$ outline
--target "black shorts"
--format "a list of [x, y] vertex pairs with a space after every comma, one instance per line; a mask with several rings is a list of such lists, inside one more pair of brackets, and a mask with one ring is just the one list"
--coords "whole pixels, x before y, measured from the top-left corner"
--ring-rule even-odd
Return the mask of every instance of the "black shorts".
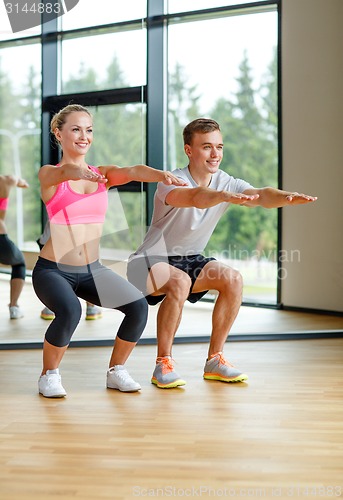
[[195, 303], [203, 297], [208, 291], [208, 290], [197, 293], [192, 293], [192, 289], [196, 280], [204, 266], [209, 262], [217, 259], [211, 257], [208, 258], [196, 253], [196, 255], [182, 256], [172, 256], [168, 257], [158, 256], [144, 256], [134, 258], [128, 262], [127, 271], [128, 280], [140, 290], [146, 296], [147, 302], [151, 305], [155, 305], [163, 300], [166, 295], [148, 295], [146, 287], [148, 275], [153, 265], [160, 262], [164, 262], [183, 271], [191, 278], [192, 284], [190, 289], [190, 293], [187, 299], [190, 303]]

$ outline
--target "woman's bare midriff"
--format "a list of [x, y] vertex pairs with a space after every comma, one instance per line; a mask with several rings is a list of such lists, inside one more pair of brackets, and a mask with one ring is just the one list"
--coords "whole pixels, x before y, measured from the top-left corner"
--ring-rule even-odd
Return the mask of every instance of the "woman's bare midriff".
[[102, 232], [102, 224], [77, 224], [68, 226], [66, 225], [58, 225], [50, 224], [51, 236], [41, 251], [40, 256], [48, 260], [67, 265], [77, 266], [81, 266], [89, 264], [99, 259], [99, 245]]

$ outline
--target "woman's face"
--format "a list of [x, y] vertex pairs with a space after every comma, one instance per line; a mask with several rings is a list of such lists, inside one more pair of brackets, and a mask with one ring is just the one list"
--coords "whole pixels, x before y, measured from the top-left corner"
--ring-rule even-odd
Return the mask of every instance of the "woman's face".
[[62, 148], [64, 154], [75, 156], [85, 155], [89, 150], [93, 140], [92, 118], [85, 112], [72, 112], [67, 116], [66, 120], [61, 129], [55, 129], [54, 133]]

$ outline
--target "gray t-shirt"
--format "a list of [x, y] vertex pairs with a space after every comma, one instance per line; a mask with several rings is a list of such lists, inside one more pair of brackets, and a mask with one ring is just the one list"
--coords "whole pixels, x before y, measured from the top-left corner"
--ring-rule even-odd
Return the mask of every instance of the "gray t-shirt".
[[[231, 203], [224, 202], [209, 208], [202, 209], [193, 207], [179, 208], [166, 204], [165, 199], [169, 192], [181, 186], [167, 185], [160, 182], [157, 186], [154, 202], [154, 211], [152, 221], [141, 246], [131, 255], [129, 259], [142, 255], [181, 256], [201, 254], [206, 246], [220, 218]], [[252, 187], [249, 183], [243, 180], [234, 178], [222, 170], [218, 170], [212, 177], [209, 188], [220, 191], [224, 190], [229, 192], [240, 193]], [[172, 172], [175, 176], [179, 177], [188, 182], [188, 185], [181, 188], [199, 187], [190, 174], [188, 167], [181, 169], [177, 169]]]

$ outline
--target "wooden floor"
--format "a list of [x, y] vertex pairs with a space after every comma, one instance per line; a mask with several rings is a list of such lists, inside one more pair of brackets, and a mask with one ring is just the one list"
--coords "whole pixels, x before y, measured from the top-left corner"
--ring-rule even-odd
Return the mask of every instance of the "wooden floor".
[[[92, 499], [172, 498], [282, 498], [333, 499], [343, 495], [343, 338], [332, 338], [343, 333], [343, 317], [242, 307], [225, 348], [228, 359], [250, 376], [247, 384], [227, 384], [202, 380], [202, 374], [207, 348], [206, 338], [210, 335], [212, 304], [201, 303], [186, 306], [178, 334], [173, 354], [180, 374], [188, 381], [186, 387], [173, 390], [160, 390], [150, 383], [156, 353], [155, 340], [155, 324], [157, 308], [150, 308], [148, 324], [142, 338], [146, 342], [137, 346], [128, 362], [129, 371], [142, 385], [141, 393], [127, 394], [105, 389], [105, 376], [113, 338], [122, 318], [116, 311], [103, 310], [103, 319], [89, 322], [82, 318], [71, 345], [61, 364], [61, 371], [68, 396], [61, 400], [49, 400], [38, 395], [37, 386], [42, 354], [40, 346], [49, 323], [39, 318], [42, 305], [34, 294], [29, 279], [20, 300], [26, 317], [15, 321], [8, 320], [8, 278], [2, 277], [0, 281], [0, 500]], [[104, 341], [102, 348], [92, 345]], [[311, 334], [323, 337], [314, 340]], [[76, 347], [88, 343], [91, 347]]]
[[105, 389], [105, 374], [111, 347], [74, 348], [67, 351], [61, 366], [63, 382], [68, 394], [65, 399], [53, 400], [44, 398], [37, 393], [37, 380], [41, 365], [41, 349], [0, 350], [0, 500], [93, 499], [125, 500], [138, 497], [151, 498], [282, 498], [331, 499], [343, 496], [343, 339], [330, 338], [292, 341], [227, 342], [226, 356], [249, 375], [248, 383], [228, 384], [203, 380], [202, 373], [207, 347], [205, 343], [175, 345], [174, 352], [178, 370], [188, 384], [182, 388], [162, 391], [149, 382], [155, 359], [155, 345], [138, 345], [128, 362], [129, 371], [142, 385], [142, 392], [129, 394]]

